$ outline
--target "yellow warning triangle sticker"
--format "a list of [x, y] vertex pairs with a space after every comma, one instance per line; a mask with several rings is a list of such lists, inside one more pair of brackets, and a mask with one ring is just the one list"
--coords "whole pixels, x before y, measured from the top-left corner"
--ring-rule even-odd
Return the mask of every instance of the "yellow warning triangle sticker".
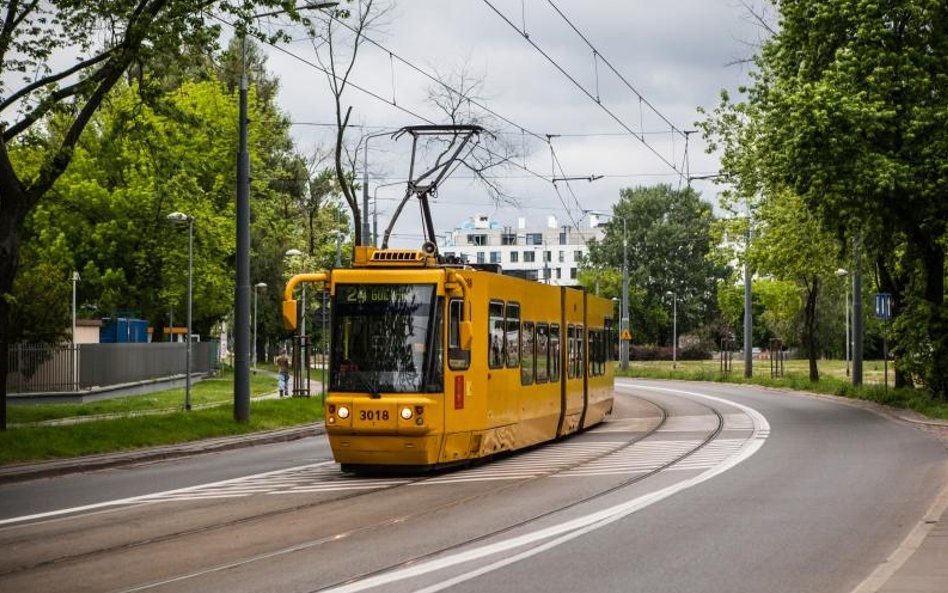
[[626, 329], [622, 332], [621, 339], [623, 340], [630, 341], [632, 338], [631, 332], [627, 329]]

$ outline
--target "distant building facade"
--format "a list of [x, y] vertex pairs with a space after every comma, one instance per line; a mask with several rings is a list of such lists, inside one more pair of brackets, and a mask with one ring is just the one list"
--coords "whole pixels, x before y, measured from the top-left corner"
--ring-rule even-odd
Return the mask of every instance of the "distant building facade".
[[593, 238], [601, 239], [604, 234], [595, 215], [588, 218], [590, 227], [580, 228], [559, 224], [555, 216], [548, 217], [545, 226], [528, 226], [525, 217], [520, 217], [516, 228], [501, 225], [491, 220], [488, 215], [479, 214], [472, 217], [454, 229], [439, 248], [443, 255], [458, 257], [470, 264], [495, 264], [500, 266], [504, 273], [516, 275], [550, 284], [562, 286], [578, 286], [578, 270], [588, 255], [587, 241]]

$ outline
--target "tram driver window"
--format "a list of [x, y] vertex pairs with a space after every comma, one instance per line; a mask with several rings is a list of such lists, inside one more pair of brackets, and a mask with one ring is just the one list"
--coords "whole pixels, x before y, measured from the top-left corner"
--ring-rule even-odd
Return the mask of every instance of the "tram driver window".
[[448, 359], [449, 367], [453, 370], [467, 370], [470, 365], [470, 350], [464, 350], [461, 346], [461, 323], [464, 319], [463, 311], [464, 311], [463, 300], [459, 299], [451, 299], [449, 304], [448, 345]]

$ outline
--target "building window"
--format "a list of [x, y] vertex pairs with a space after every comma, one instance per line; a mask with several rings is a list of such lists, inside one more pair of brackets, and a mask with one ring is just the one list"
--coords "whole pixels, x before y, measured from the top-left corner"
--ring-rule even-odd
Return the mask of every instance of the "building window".
[[487, 244], [487, 234], [470, 234], [467, 236], [468, 244], [472, 245], [483, 246]]
[[501, 235], [501, 245], [517, 245], [517, 235], [510, 233], [505, 233]]
[[562, 279], [562, 272], [561, 268], [557, 267], [556, 270], [556, 279], [558, 280]]
[[498, 264], [501, 263], [501, 255], [499, 251], [491, 251], [490, 254], [490, 263]]
[[577, 278], [577, 268], [574, 267], [570, 269], [570, 278], [574, 280]]
[[543, 254], [543, 261], [548, 263], [552, 261], [552, 252], [550, 251], [544, 251]]
[[481, 251], [478, 251], [476, 255], [477, 255], [477, 264], [481, 264], [485, 263], [485, 252]]
[[513, 263], [518, 263], [519, 259], [519, 252], [515, 251], [511, 251], [510, 254], [510, 262]]
[[573, 258], [575, 262], [581, 262], [583, 259], [583, 251], [579, 250], [575, 250], [577, 251], [574, 251], [574, 254]]
[[566, 245], [568, 240], [567, 233], [562, 231], [559, 235], [559, 244], [562, 245]]
[[531, 263], [535, 262], [535, 252], [531, 251], [524, 251], [523, 254], [523, 262], [526, 263]]
[[558, 262], [560, 263], [564, 263], [565, 261], [565, 251], [561, 250], [558, 253]]
[[526, 245], [543, 245], [543, 237], [542, 233], [526, 233]]

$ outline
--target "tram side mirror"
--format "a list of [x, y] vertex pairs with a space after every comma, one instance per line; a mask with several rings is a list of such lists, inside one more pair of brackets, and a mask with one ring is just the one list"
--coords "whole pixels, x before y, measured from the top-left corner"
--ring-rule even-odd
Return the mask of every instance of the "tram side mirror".
[[473, 330], [471, 321], [461, 321], [459, 326], [460, 332], [460, 346], [462, 350], [470, 350], [472, 344]]
[[295, 330], [297, 326], [297, 317], [298, 313], [297, 302], [296, 300], [287, 300], [282, 302], [282, 315], [284, 328], [287, 330]]

